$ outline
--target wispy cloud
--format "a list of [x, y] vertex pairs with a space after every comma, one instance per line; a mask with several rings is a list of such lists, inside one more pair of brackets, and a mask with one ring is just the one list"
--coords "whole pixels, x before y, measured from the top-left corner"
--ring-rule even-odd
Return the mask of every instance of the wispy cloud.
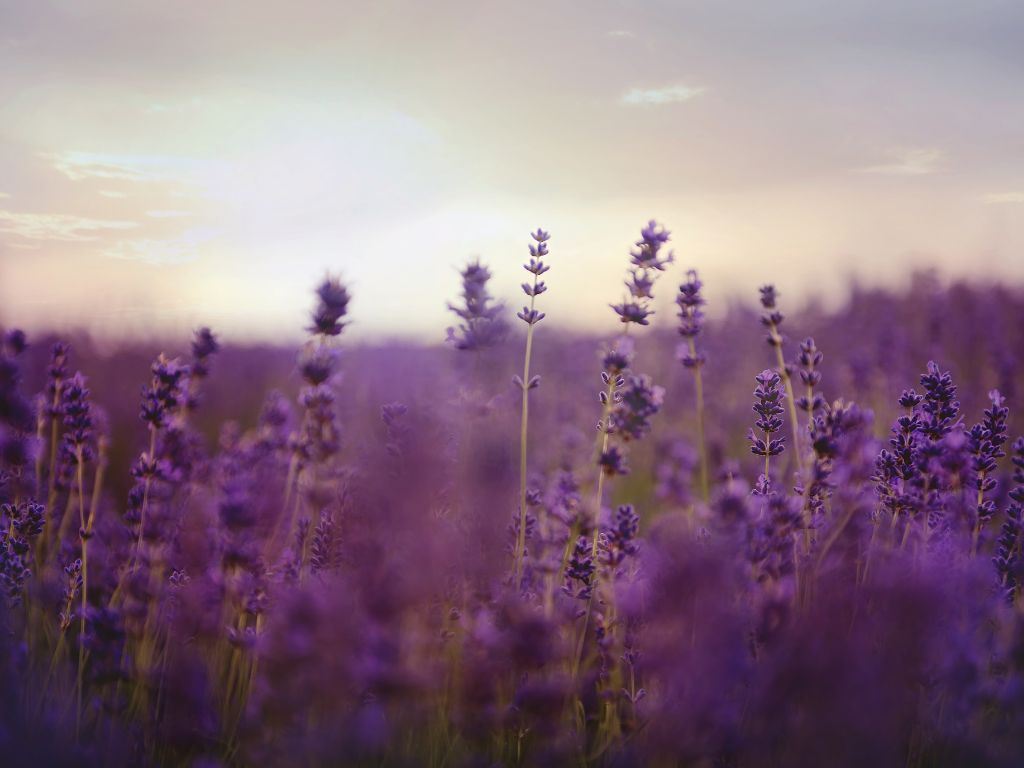
[[860, 172], [873, 174], [899, 176], [909, 176], [930, 174], [939, 171], [944, 157], [942, 150], [936, 148], [912, 147], [896, 149], [888, 153], [889, 161], [856, 169]]
[[103, 220], [64, 214], [42, 213], [23, 213], [0, 209], [0, 233], [6, 233], [30, 240], [44, 240], [68, 242], [85, 242], [94, 241], [101, 238], [104, 232], [133, 229], [139, 225], [135, 222], [111, 220]]
[[178, 180], [195, 170], [198, 164], [193, 159], [155, 155], [124, 155], [71, 151], [50, 156], [54, 168], [73, 181], [88, 179], [106, 179], [137, 182], [169, 180]]
[[658, 88], [650, 89], [633, 88], [623, 94], [620, 100], [621, 104], [630, 106], [645, 105], [662, 105], [689, 101], [705, 92], [706, 88], [699, 86], [691, 86], [683, 84], [674, 84]]
[[11, 194], [9, 193], [0, 191], [0, 199], [7, 199], [11, 198]]
[[982, 198], [988, 204], [1024, 204], [1024, 192], [1003, 192], [987, 194]]
[[99, 194], [105, 197], [117, 199], [126, 198], [127, 194], [123, 192], [119, 191], [109, 190], [99, 190]]
[[617, 29], [615, 30], [611, 30], [606, 33], [606, 37], [617, 38], [635, 38], [636, 34], [632, 31], [623, 29]]

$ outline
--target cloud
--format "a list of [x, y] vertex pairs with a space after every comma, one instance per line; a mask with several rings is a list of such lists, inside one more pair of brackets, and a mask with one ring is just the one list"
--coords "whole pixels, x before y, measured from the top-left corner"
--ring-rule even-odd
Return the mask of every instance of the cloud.
[[984, 202], [988, 204], [1020, 204], [1024, 203], [1024, 192], [1003, 192], [1001, 193], [994, 193], [988, 194], [983, 197]]
[[74, 181], [94, 178], [138, 182], [170, 180], [179, 180], [197, 168], [197, 162], [187, 158], [155, 155], [124, 155], [71, 151], [49, 156], [55, 169]]
[[120, 191], [108, 190], [99, 190], [99, 194], [105, 197], [118, 199], [127, 197], [126, 193]]
[[706, 91], [704, 87], [681, 84], [675, 84], [659, 88], [649, 89], [633, 88], [621, 96], [620, 103], [628, 106], [643, 105], [663, 105], [688, 101], [700, 95]]
[[619, 29], [611, 30], [606, 33], [606, 37], [617, 38], [635, 38], [636, 34], [629, 30]]
[[46, 213], [22, 213], [5, 210], [0, 210], [0, 233], [6, 233], [30, 240], [46, 240], [68, 242], [87, 242], [99, 239], [105, 231], [127, 230], [137, 227], [137, 223], [128, 221], [102, 220], [70, 215]]
[[4, 192], [0, 191], [0, 199], [7, 199], [11, 198], [11, 194], [9, 193]]
[[913, 147], [893, 150], [889, 153], [890, 162], [859, 168], [858, 172], [882, 175], [905, 176], [924, 175], [934, 173], [940, 170], [944, 154], [940, 149], [935, 148]]

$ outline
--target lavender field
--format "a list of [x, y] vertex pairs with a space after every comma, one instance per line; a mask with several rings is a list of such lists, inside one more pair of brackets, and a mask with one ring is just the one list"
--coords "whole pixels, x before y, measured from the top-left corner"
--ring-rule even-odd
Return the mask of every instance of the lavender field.
[[[348, 345], [345, 326], [358, 316], [359, 296], [333, 275], [312, 288], [308, 340], [300, 350], [236, 345], [206, 327], [172, 345], [96, 350], [88, 339], [32, 338], [8, 326], [0, 362], [0, 746], [4, 765], [327, 766], [1015, 766], [1024, 763], [1024, 436], [1024, 290], [917, 275], [906, 290], [853, 289], [840, 309], [787, 304], [786, 285], [749, 285], [748, 298], [707, 320], [702, 278], [670, 251], [670, 232], [652, 220], [621, 256], [626, 286], [608, 285], [606, 335], [569, 334], [545, 313], [547, 270], [559, 270], [559, 237], [537, 229], [524, 244], [524, 308], [501, 305], [486, 261], [467, 261], [449, 304], [452, 321], [445, 344]], [[676, 296], [677, 320], [652, 324], [653, 294]]]

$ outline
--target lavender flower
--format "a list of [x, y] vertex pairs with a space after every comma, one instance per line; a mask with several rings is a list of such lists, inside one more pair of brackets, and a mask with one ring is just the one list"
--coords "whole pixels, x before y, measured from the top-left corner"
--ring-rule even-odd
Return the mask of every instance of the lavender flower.
[[976, 539], [981, 529], [993, 516], [996, 510], [995, 500], [985, 497], [995, 489], [996, 482], [992, 475], [996, 469], [998, 460], [1006, 455], [1002, 447], [1007, 439], [1007, 428], [1006, 423], [1009, 412], [1004, 399], [997, 389], [989, 393], [991, 407], [985, 410], [983, 421], [973, 426], [969, 433], [969, 449], [972, 457], [971, 462], [975, 477], [974, 485], [977, 492], [975, 536]]
[[678, 332], [687, 342], [687, 346], [680, 348], [679, 359], [686, 368], [698, 368], [706, 362], [706, 356], [701, 352], [696, 351], [694, 341], [703, 331], [705, 321], [702, 307], [706, 303], [701, 293], [703, 284], [699, 279], [696, 271], [692, 269], [686, 272], [687, 280], [679, 286], [679, 293], [676, 298], [676, 302], [679, 307], [679, 323]]
[[700, 461], [700, 484], [703, 500], [707, 503], [710, 499], [709, 471], [705, 435], [703, 382], [701, 370], [706, 361], [706, 355], [696, 347], [696, 337], [703, 331], [704, 317], [701, 307], [705, 302], [701, 294], [702, 283], [698, 278], [696, 271], [691, 269], [687, 273], [687, 281], [681, 284], [676, 301], [679, 306], [679, 334], [686, 339], [685, 344], [679, 346], [677, 355], [682, 364], [694, 372], [696, 407], [697, 439]]
[[593, 587], [593, 581], [596, 569], [593, 558], [591, 543], [585, 536], [579, 536], [575, 542], [566, 572], [566, 583], [563, 588], [566, 594], [574, 599], [586, 601], [591, 598]]
[[664, 388], [653, 384], [648, 375], [629, 375], [616, 391], [616, 402], [610, 414], [610, 426], [614, 434], [626, 441], [640, 439], [651, 431], [650, 419], [660, 410], [664, 397]]
[[801, 343], [797, 359], [799, 370], [800, 378], [806, 389], [806, 394], [797, 399], [796, 403], [797, 407], [809, 414], [814, 414], [825, 406], [825, 398], [814, 390], [821, 381], [821, 374], [818, 368], [822, 361], [823, 356], [821, 352], [816, 346], [813, 338], [808, 337]]
[[523, 561], [526, 556], [526, 539], [528, 535], [527, 505], [528, 431], [529, 391], [539, 386], [540, 378], [535, 375], [531, 377], [530, 371], [535, 325], [546, 316], [535, 309], [536, 297], [546, 291], [546, 286], [538, 278], [550, 268], [541, 261], [548, 253], [547, 242], [551, 235], [539, 228], [531, 235], [536, 244], [529, 244], [530, 260], [524, 267], [533, 277], [533, 283], [522, 283], [522, 288], [529, 298], [529, 303], [517, 316], [528, 324], [522, 377], [516, 376], [514, 380], [521, 390], [520, 449], [520, 478], [519, 519], [516, 523], [516, 543], [514, 549], [513, 579], [518, 586], [521, 582], [523, 571]]
[[934, 361], [929, 361], [926, 373], [921, 376], [920, 381], [925, 392], [921, 407], [925, 419], [921, 430], [931, 441], [937, 441], [949, 433], [959, 422], [959, 402], [956, 398], [956, 387], [949, 372], [942, 372]]
[[1012, 604], [1019, 594], [1021, 583], [1024, 578], [1024, 518], [1024, 438], [1018, 438], [1012, 446], [1013, 481], [1014, 485], [1009, 494], [1011, 500], [1006, 512], [1006, 517], [996, 544], [996, 552], [993, 558], [1000, 592]]
[[635, 511], [632, 505], [619, 505], [615, 514], [614, 522], [610, 529], [604, 533], [601, 551], [605, 565], [613, 570], [621, 565], [627, 557], [636, 555], [638, 551], [638, 544], [636, 540], [639, 532], [639, 516]]
[[155, 431], [167, 426], [187, 399], [186, 387], [188, 382], [189, 368], [176, 358], [171, 359], [161, 354], [153, 364], [151, 369], [153, 376], [150, 386], [143, 389], [143, 398], [141, 417]]
[[769, 457], [781, 454], [784, 450], [784, 438], [772, 438], [772, 435], [781, 429], [782, 421], [779, 417], [784, 411], [780, 403], [782, 393], [780, 389], [781, 377], [774, 371], [767, 369], [755, 377], [758, 386], [753, 390], [757, 401], [752, 408], [758, 417], [754, 425], [764, 433], [764, 438], [758, 438], [751, 429], [747, 435], [751, 443], [751, 451], [756, 455], [765, 457], [767, 466]]
[[195, 331], [194, 338], [191, 344], [192, 358], [190, 366], [190, 373], [192, 377], [198, 379], [205, 378], [209, 373], [209, 359], [220, 350], [220, 345], [210, 328], [204, 326]]
[[490, 270], [478, 260], [470, 263], [461, 271], [462, 283], [462, 303], [459, 307], [449, 302], [448, 307], [461, 321], [457, 329], [451, 327], [447, 329], [447, 341], [453, 344], [456, 349], [467, 351], [480, 351], [493, 347], [504, 338], [507, 328], [502, 318], [503, 306], [494, 303], [486, 285], [492, 277]]
[[318, 304], [312, 315], [312, 325], [308, 330], [312, 333], [326, 338], [340, 335], [346, 324], [342, 319], [347, 315], [350, 298], [348, 291], [338, 278], [329, 276], [316, 289]]
[[89, 391], [85, 385], [85, 379], [81, 373], [77, 373], [63, 386], [61, 408], [64, 421], [64, 440], [71, 459], [75, 462], [92, 459], [93, 445], [93, 421], [89, 398]]
[[670, 251], [664, 258], [660, 258], [661, 250], [670, 238], [670, 233], [652, 219], [641, 231], [641, 237], [636, 243], [636, 247], [630, 252], [631, 264], [636, 268], [629, 271], [626, 283], [630, 298], [611, 306], [623, 324], [649, 325], [648, 317], [655, 313], [650, 308], [650, 302], [653, 297], [652, 289], [658, 273], [664, 271], [674, 258]]

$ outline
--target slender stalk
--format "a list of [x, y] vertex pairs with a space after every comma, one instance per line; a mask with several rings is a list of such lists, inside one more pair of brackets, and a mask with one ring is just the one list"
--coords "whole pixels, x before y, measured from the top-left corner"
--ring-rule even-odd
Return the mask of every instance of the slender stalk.
[[[599, 456], [607, 451], [611, 434], [608, 430], [608, 423], [614, 403], [614, 396], [617, 376], [611, 375], [605, 391], [605, 401], [603, 406], [601, 419], [602, 435]], [[606, 474], [603, 467], [600, 467], [595, 493], [594, 520], [594, 528], [592, 540], [592, 556], [596, 559], [598, 552], [599, 522], [603, 499], [604, 484]]]
[[793, 386], [791, 378], [786, 366], [782, 350], [782, 338], [775, 323], [771, 322], [769, 326], [769, 331], [773, 341], [779, 373], [784, 383], [791, 424], [793, 447], [793, 451], [799, 471], [803, 473], [803, 459], [800, 447], [800, 431]]
[[[520, 515], [515, 554], [514, 582], [517, 588], [521, 588], [521, 583], [525, 553], [527, 469], [528, 461], [528, 421], [531, 357], [535, 323], [528, 323], [524, 361], [523, 374], [521, 382], [522, 397], [520, 437]], [[530, 312], [534, 312], [536, 296], [530, 295]], [[534, 289], [539, 278], [534, 273]]]
[[76, 741], [79, 737], [81, 724], [84, 682], [86, 615], [88, 600], [88, 540], [90, 535], [85, 514], [84, 483], [84, 459], [82, 447], [76, 447], [77, 479], [79, 515], [81, 527], [80, 532], [82, 563], [81, 577], [82, 576], [80, 625], [77, 680]]
[[698, 361], [694, 369], [697, 431], [700, 466], [700, 477], [701, 491], [704, 502], [708, 503], [710, 499], [709, 470], [705, 434], [705, 421], [703, 387], [701, 365], [697, 357], [695, 339], [691, 335], [688, 339], [689, 354], [692, 358]]

